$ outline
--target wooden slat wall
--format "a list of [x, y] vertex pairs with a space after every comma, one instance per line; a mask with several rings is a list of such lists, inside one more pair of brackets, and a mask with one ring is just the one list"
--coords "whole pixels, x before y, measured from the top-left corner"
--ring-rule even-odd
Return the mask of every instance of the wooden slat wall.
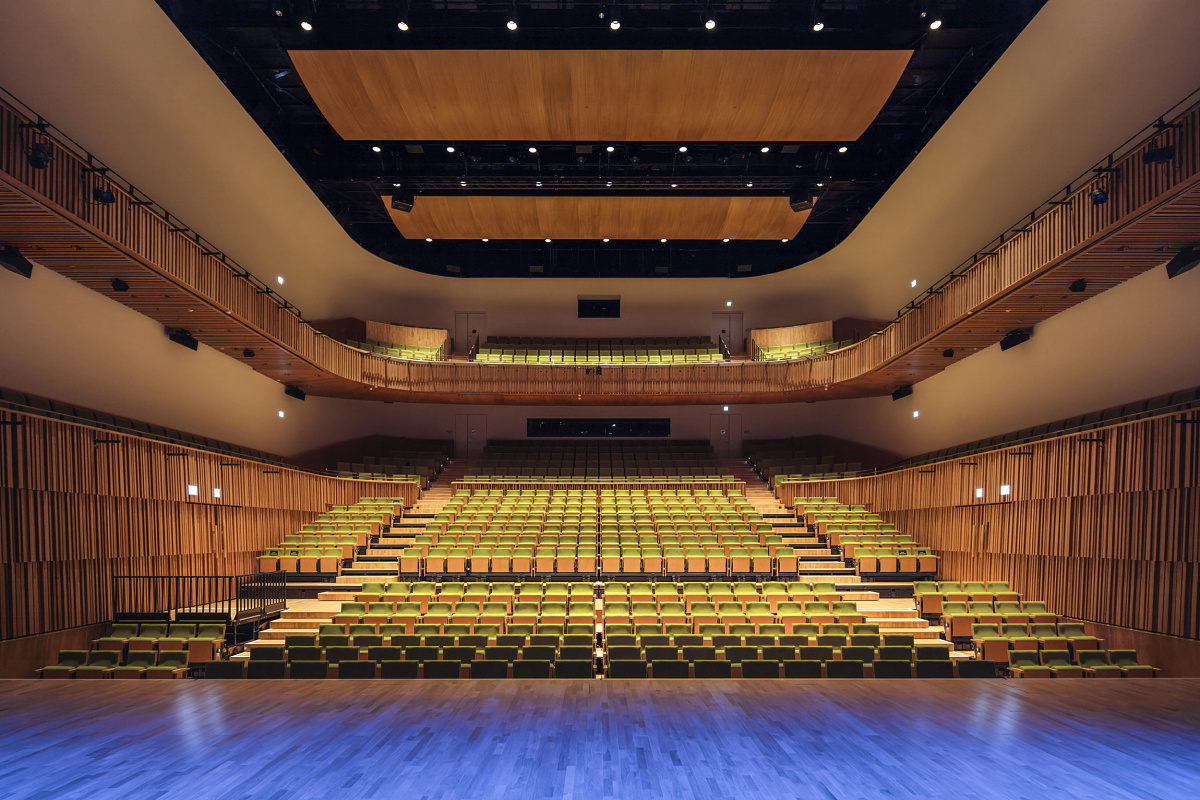
[[[941, 576], [946, 579], [1007, 580], [1028, 599], [1044, 599], [1053, 611], [1070, 617], [1177, 636], [1200, 639], [1200, 413], [1144, 420], [879, 476], [835, 481], [783, 484], [779, 496], [790, 505], [795, 496], [837, 496], [842, 502], [864, 504], [939, 553]], [[1001, 502], [999, 486], [1011, 485], [1011, 499]], [[974, 499], [975, 488], [985, 489], [983, 500]]]
[[833, 320], [785, 327], [753, 329], [749, 331], [749, 338], [751, 342], [751, 353], [755, 348], [825, 340], [833, 337]]
[[[361, 497], [415, 495], [412, 485], [331, 478], [5, 410], [0, 416], [0, 428], [0, 640], [104, 621], [109, 618], [113, 574], [235, 575], [257, 572], [256, 555], [331, 506], [357, 502]], [[186, 503], [186, 485], [199, 486], [199, 503]], [[214, 501], [211, 488], [219, 486], [223, 497]]]
[[447, 330], [396, 325], [380, 322], [366, 321], [366, 338], [377, 341], [389, 342], [399, 345], [442, 348], [444, 353], [449, 353], [449, 334]]

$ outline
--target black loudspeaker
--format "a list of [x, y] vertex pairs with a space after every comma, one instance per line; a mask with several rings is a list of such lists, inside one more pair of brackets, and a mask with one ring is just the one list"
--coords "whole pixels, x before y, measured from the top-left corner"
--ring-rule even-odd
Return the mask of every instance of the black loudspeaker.
[[1002, 352], [1011, 348], [1028, 341], [1032, 337], [1033, 327], [1026, 327], [1012, 330], [1001, 340], [1000, 345]]
[[20, 254], [17, 248], [6, 245], [0, 245], [0, 265], [10, 271], [27, 278], [31, 278], [32, 267], [32, 263]]
[[912, 385], [906, 385], [898, 388], [892, 393], [892, 400], [898, 400], [913, 394]]
[[306, 397], [306, 393], [302, 390], [296, 387], [286, 386], [285, 389], [285, 394], [300, 400], [304, 400]]
[[169, 339], [174, 342], [193, 350], [198, 350], [198, 342], [187, 330], [179, 329], [167, 328]]
[[789, 204], [792, 211], [795, 212], [809, 211], [813, 209], [815, 204], [815, 197], [798, 195], [794, 195], [789, 198]]
[[1069, 290], [1074, 293], [1079, 293], [1085, 291], [1088, 285], [1086, 279], [1080, 278], [1073, 282], [1068, 286]]
[[1181, 251], [1167, 263], [1166, 268], [1168, 278], [1173, 278], [1192, 269], [1200, 263], [1200, 248], [1196, 247], [1188, 247]]
[[393, 195], [391, 202], [392, 209], [408, 213], [412, 211], [415, 199], [412, 195]]

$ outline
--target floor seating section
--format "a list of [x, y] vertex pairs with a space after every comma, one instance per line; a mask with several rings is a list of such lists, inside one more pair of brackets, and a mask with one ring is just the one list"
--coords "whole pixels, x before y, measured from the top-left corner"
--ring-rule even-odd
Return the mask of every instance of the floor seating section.
[[861, 471], [862, 464], [837, 455], [816, 455], [805, 449], [789, 445], [785, 446], [776, 441], [769, 440], [762, 442], [748, 444], [748, 464], [773, 488], [777, 479], [798, 480], [811, 478], [826, 479], [833, 477], [853, 477]]
[[278, 546], [268, 548], [259, 558], [259, 572], [281, 572], [310, 575], [338, 575], [345, 561], [353, 558], [358, 549], [366, 546], [370, 538], [387, 530], [404, 512], [403, 500], [394, 498], [364, 498], [352, 506], [334, 506], [329, 512], [319, 515], [313, 522], [305, 523], [297, 533], [285, 536]]
[[351, 462], [335, 462], [335, 470], [340, 477], [379, 480], [397, 479], [405, 477], [416, 477], [422, 489], [428, 489], [430, 484], [449, 462], [453, 446], [451, 442], [445, 442], [442, 446], [432, 449], [418, 449], [393, 451], [389, 456], [363, 455], [359, 461]]
[[346, 345], [364, 350], [373, 354], [386, 357], [414, 360], [443, 360], [444, 355], [442, 347], [413, 346], [367, 339], [363, 341], [347, 340]]
[[708, 338], [696, 337], [620, 338], [585, 339], [581, 338], [490, 337], [479, 348], [474, 360], [487, 363], [596, 364], [600, 365], [625, 364], [703, 363], [724, 361], [720, 348]]
[[226, 623], [178, 623], [134, 620], [114, 622], [108, 635], [92, 641], [91, 650], [64, 650], [59, 652], [57, 663], [37, 670], [39, 677], [85, 679], [97, 678], [142, 679], [181, 678], [187, 675], [190, 668], [217, 658], [223, 654], [226, 635]]
[[515, 479], [545, 483], [558, 480], [635, 483], [639, 481], [700, 483], [709, 481], [733, 482], [733, 477], [718, 462], [711, 446], [705, 442], [650, 445], [636, 442], [589, 444], [554, 443], [540, 444], [495, 442], [486, 445], [476, 468], [463, 480], [477, 482], [489, 480], [511, 482]]
[[853, 345], [853, 340], [838, 341], [834, 339], [826, 339], [818, 341], [799, 342], [755, 348], [755, 360], [785, 360], [816, 357]]
[[725, 489], [601, 489], [461, 489], [400, 555], [399, 577], [465, 574], [499, 576], [559, 575], [588, 576], [626, 574], [716, 577], [745, 575], [796, 576], [799, 557], [741, 494], [727, 494]]
[[827, 542], [831, 548], [838, 548], [845, 559], [853, 562], [860, 576], [889, 578], [906, 577], [910, 579], [935, 576], [937, 572], [937, 557], [929, 548], [920, 546], [910, 534], [898, 531], [895, 524], [883, 520], [880, 515], [871, 513], [865, 506], [841, 504], [836, 497], [796, 497], [793, 502], [797, 522], [802, 523]]

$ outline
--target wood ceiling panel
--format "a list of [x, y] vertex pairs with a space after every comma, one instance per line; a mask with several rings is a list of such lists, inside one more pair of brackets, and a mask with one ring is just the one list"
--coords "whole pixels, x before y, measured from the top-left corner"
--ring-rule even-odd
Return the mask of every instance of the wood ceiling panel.
[[391, 196], [383, 196], [384, 205], [400, 232], [408, 239], [606, 239], [718, 240], [723, 239], [762, 240], [794, 238], [810, 212], [792, 212], [787, 197], [673, 197], [651, 196], [606, 197], [553, 196], [541, 197], [459, 196], [418, 196], [410, 213], [391, 209]]
[[288, 52], [302, 80], [329, 123], [347, 140], [630, 141], [855, 141], [870, 124], [892, 92], [913, 51], [799, 50], [712, 51], [678, 50], [389, 50], [294, 50]]

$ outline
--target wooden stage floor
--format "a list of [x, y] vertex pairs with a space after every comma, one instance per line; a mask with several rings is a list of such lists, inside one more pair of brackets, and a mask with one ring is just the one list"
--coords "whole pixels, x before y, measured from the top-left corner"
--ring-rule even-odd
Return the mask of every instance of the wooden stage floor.
[[1200, 679], [1149, 680], [670, 681], [0, 681], [0, 798], [302, 798], [405, 799], [542, 798], [923, 798], [1196, 798], [1200, 793]]

